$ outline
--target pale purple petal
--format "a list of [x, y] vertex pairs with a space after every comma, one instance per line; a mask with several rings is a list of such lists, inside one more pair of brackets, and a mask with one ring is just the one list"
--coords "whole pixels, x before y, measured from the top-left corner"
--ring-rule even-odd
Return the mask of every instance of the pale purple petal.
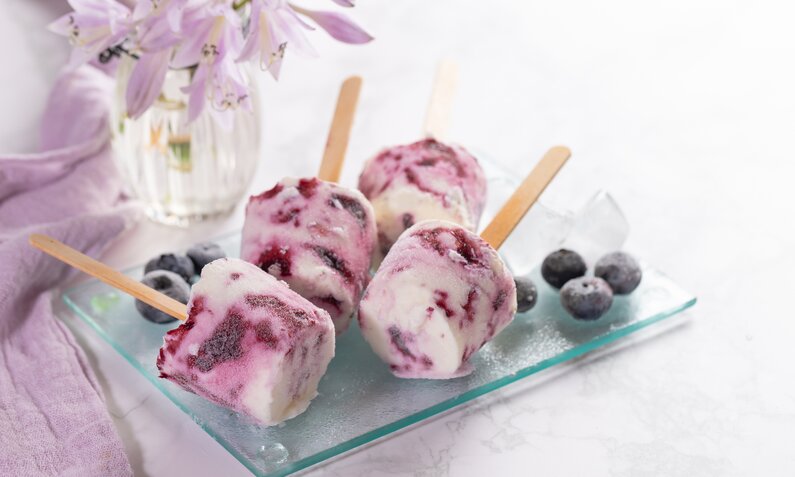
[[294, 7], [296, 11], [310, 18], [314, 21], [322, 28], [328, 32], [330, 36], [342, 42], [353, 44], [362, 44], [370, 41], [374, 38], [371, 36], [343, 14], [334, 12], [309, 10], [297, 7]]
[[165, 79], [172, 50], [168, 49], [142, 55], [137, 61], [130, 76], [126, 91], [127, 115], [134, 119], [138, 117], [151, 106], [160, 93]]
[[280, 37], [270, 21], [272, 17], [264, 11], [264, 5], [260, 2], [252, 2], [251, 21], [245, 42], [237, 58], [238, 62], [250, 60], [259, 55], [260, 68], [268, 71], [277, 81], [284, 53], [284, 46], [287, 40]]
[[75, 11], [53, 22], [49, 27], [51, 31], [68, 37], [76, 49], [70, 59], [69, 67], [73, 68], [95, 57], [98, 53], [107, 48], [121, 43], [131, 30], [130, 11], [126, 6], [112, 0], [69, 0]]
[[185, 68], [197, 64], [201, 60], [202, 54], [202, 49], [209, 35], [213, 25], [213, 18], [204, 18], [187, 24], [183, 22], [182, 27], [183, 31], [189, 31], [192, 33], [184, 38], [172, 60], [171, 65], [175, 68]]
[[172, 31], [177, 33], [181, 31], [181, 23], [183, 11], [184, 4], [186, 3], [185, 0], [178, 1], [174, 0], [172, 3], [178, 4], [170, 8], [166, 13], [167, 20]]
[[314, 27], [305, 21], [296, 13], [295, 9], [292, 5], [288, 4], [280, 10], [287, 13], [291, 18], [305, 29], [312, 31], [316, 29]]
[[106, 15], [115, 15], [122, 16], [127, 15], [131, 12], [128, 7], [113, 0], [68, 0], [69, 5], [77, 12], [80, 13]]
[[191, 84], [183, 90], [189, 94], [188, 107], [188, 122], [191, 122], [196, 119], [203, 110], [206, 97], [206, 89], [208, 70], [209, 67], [205, 64], [201, 63], [194, 74]]
[[50, 31], [59, 35], [65, 36], [69, 36], [72, 34], [74, 22], [73, 14], [75, 13], [71, 12], [60, 17], [48, 25], [47, 28]]
[[238, 15], [233, 12], [233, 18], [226, 15], [224, 15], [224, 20], [221, 27], [222, 31], [218, 42], [221, 57], [224, 57], [229, 54], [234, 57], [238, 57], [242, 48], [244, 41]]
[[73, 48], [71, 52], [69, 61], [65, 68], [73, 70], [96, 57], [96, 53], [87, 51], [82, 48]]
[[354, 1], [352, 0], [331, 0], [335, 3], [344, 7], [354, 7]]
[[152, 0], [139, 0], [136, 5], [133, 11], [132, 19], [137, 22], [141, 20], [150, 14], [154, 11], [154, 4]]
[[214, 81], [213, 97], [214, 103], [219, 109], [234, 109], [241, 108], [250, 109], [250, 104], [249, 90], [244, 77], [238, 64], [228, 59], [219, 64], [215, 70], [213, 79]]
[[212, 100], [212, 108], [211, 113], [217, 122], [225, 129], [231, 129], [234, 122], [234, 114], [237, 109], [251, 110], [251, 102], [247, 85], [238, 65], [228, 58], [218, 64], [213, 73], [211, 90]]
[[152, 17], [145, 20], [139, 27], [138, 42], [138, 46], [145, 51], [159, 51], [174, 46], [180, 41], [180, 37], [172, 30], [166, 17], [161, 15]]
[[258, 2], [254, 2], [251, 8], [250, 21], [244, 44], [238, 57], [238, 61], [247, 61], [253, 58], [259, 52], [262, 47], [260, 35], [263, 28], [263, 24], [267, 21], [262, 12], [262, 5]]
[[280, 39], [279, 43], [274, 43], [274, 46], [286, 42], [289, 49], [302, 56], [311, 57], [317, 57], [318, 55], [315, 49], [307, 39], [302, 29], [289, 13], [285, 13], [280, 9], [271, 13], [270, 17], [272, 21], [270, 24], [273, 30], [273, 37]]

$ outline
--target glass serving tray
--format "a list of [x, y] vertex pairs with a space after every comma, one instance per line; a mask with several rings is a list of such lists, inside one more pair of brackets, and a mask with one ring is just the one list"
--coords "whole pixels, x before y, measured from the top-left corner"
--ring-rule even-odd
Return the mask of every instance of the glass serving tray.
[[[319, 394], [305, 413], [276, 427], [267, 428], [185, 391], [158, 376], [155, 361], [165, 333], [180, 323], [157, 325], [142, 318], [135, 309], [133, 299], [94, 279], [64, 292], [63, 301], [183, 411], [257, 476], [280, 476], [299, 471], [421, 421], [549, 367], [581, 355], [673, 315], [695, 304], [695, 297], [658, 272], [644, 264], [641, 286], [628, 296], [616, 298], [610, 312], [595, 322], [576, 322], [561, 308], [557, 293], [542, 280], [536, 266], [543, 254], [562, 244], [574, 243], [578, 250], [602, 253], [620, 248], [629, 230], [622, 213], [608, 193], [599, 193], [577, 214], [555, 211], [537, 203], [514, 232], [502, 251], [510, 269], [523, 273], [529, 270], [540, 295], [536, 307], [518, 316], [504, 331], [471, 358], [476, 370], [468, 376], [444, 381], [399, 379], [392, 376], [387, 367], [372, 353], [355, 324], [337, 340], [336, 354], [319, 386]], [[488, 160], [481, 160], [488, 182], [488, 199], [481, 224], [486, 224], [519, 183], [514, 175]], [[229, 256], [238, 257], [240, 246], [239, 232], [217, 239]], [[142, 265], [124, 272], [137, 280], [143, 276]]]
[[[131, 298], [98, 281], [91, 281], [64, 292], [63, 300], [103, 338], [180, 408], [256, 475], [281, 476], [306, 468], [430, 417], [554, 365], [574, 358], [673, 315], [693, 305], [696, 299], [658, 271], [644, 265], [643, 279], [638, 289], [629, 296], [617, 297], [609, 313], [596, 322], [580, 322], [571, 318], [560, 306], [557, 292], [545, 284], [536, 269], [531, 274], [539, 290], [539, 301], [533, 310], [518, 315], [507, 328], [473, 357], [474, 371], [470, 376], [444, 381], [398, 379], [392, 376], [387, 368], [372, 352], [355, 325], [338, 339], [336, 354], [319, 386], [319, 395], [305, 413], [277, 427], [268, 428], [255, 425], [247, 419], [185, 391], [168, 381], [158, 378], [155, 361], [164, 333], [179, 323], [160, 325], [143, 320], [135, 309]], [[239, 251], [239, 234], [219, 240], [231, 257]], [[138, 280], [142, 275], [142, 266], [125, 272]]]

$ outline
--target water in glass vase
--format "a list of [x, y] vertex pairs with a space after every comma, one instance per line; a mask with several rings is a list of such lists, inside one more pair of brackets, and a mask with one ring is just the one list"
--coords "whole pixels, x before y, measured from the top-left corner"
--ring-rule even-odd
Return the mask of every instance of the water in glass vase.
[[259, 105], [255, 83], [247, 73], [254, 110], [238, 109], [234, 112], [234, 122], [230, 129], [224, 129], [212, 116], [209, 110], [212, 106], [208, 103], [202, 113], [191, 123], [187, 122], [187, 95], [180, 89], [190, 84], [190, 70], [168, 70], [161, 94], [151, 107], [139, 118], [133, 120], [126, 115], [125, 93], [128, 79], [135, 62], [132, 58], [123, 58], [117, 71], [117, 84], [112, 115], [113, 145], [114, 155], [133, 195], [142, 202], [149, 217], [160, 222], [176, 225], [184, 225], [229, 211], [242, 199], [253, 177], [260, 156], [259, 139], [260, 128]]

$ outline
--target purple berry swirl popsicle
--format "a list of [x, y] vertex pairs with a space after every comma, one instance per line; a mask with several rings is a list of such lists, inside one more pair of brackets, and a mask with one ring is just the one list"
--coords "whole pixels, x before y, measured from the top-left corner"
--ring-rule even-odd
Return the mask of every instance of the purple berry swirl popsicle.
[[375, 258], [376, 264], [380, 262], [404, 230], [423, 220], [438, 219], [456, 223], [473, 232], [477, 229], [485, 205], [487, 183], [482, 169], [475, 157], [461, 146], [441, 142], [447, 125], [457, 73], [455, 64], [444, 60], [439, 64], [423, 131], [426, 138], [410, 144], [396, 146], [385, 149], [367, 161], [360, 175], [358, 187], [371, 202], [375, 211], [379, 243]]
[[355, 311], [362, 293], [369, 280], [369, 273], [377, 232], [372, 206], [360, 192], [334, 184], [339, 177], [362, 79], [354, 76], [343, 83], [318, 178], [284, 179], [268, 190], [249, 199], [242, 235], [241, 257], [287, 283], [295, 291], [330, 314], [338, 335], [346, 330]]
[[269, 190], [251, 198], [246, 208], [246, 217], [242, 233], [241, 258], [256, 265], [272, 275], [288, 283], [294, 291], [330, 313], [338, 334], [346, 330], [369, 278], [371, 259], [376, 240], [376, 227], [372, 207], [360, 192], [314, 178], [298, 179], [286, 178]]
[[166, 333], [156, 361], [160, 376], [214, 403], [245, 415], [264, 425], [276, 425], [303, 412], [317, 394], [318, 384], [335, 352], [334, 326], [327, 312], [317, 307], [256, 266], [238, 259], [220, 258], [204, 266], [199, 281], [193, 286], [187, 306], [170, 297], [107, 266], [50, 237], [34, 234], [29, 237], [31, 245], [167, 314], [185, 322]]
[[188, 319], [178, 327], [166, 333], [157, 361], [160, 377], [170, 380], [185, 389], [220, 405], [247, 415], [266, 425], [275, 425], [302, 413], [317, 394], [317, 386], [334, 354], [335, 340], [334, 327], [329, 315], [289, 289], [286, 285], [250, 263], [236, 259], [218, 259], [203, 268], [200, 281], [193, 286], [188, 306]]
[[396, 376], [403, 378], [447, 379], [466, 375], [473, 370], [470, 360], [473, 354], [510, 324], [517, 309], [516, 288], [512, 275], [496, 251], [571, 154], [565, 147], [551, 148], [479, 237], [457, 223], [440, 220], [428, 220], [415, 224], [402, 233], [387, 255], [367, 288], [360, 304], [358, 318], [362, 334], [373, 350], [390, 368]]
[[473, 370], [468, 358], [510, 323], [516, 311], [516, 291], [512, 275], [495, 250], [477, 235], [455, 223], [437, 220], [419, 222], [405, 231], [386, 256], [360, 304], [359, 321], [362, 333], [378, 356], [389, 364], [393, 373], [399, 377], [450, 378], [466, 375]]
[[475, 158], [461, 146], [445, 144], [431, 137], [409, 144], [389, 148], [367, 161], [359, 179], [359, 189], [371, 202], [375, 211], [379, 243], [377, 258], [383, 257], [402, 232], [416, 223], [427, 219], [440, 219], [457, 223], [471, 231], [475, 231], [484, 207], [486, 196], [486, 180], [483, 171]]

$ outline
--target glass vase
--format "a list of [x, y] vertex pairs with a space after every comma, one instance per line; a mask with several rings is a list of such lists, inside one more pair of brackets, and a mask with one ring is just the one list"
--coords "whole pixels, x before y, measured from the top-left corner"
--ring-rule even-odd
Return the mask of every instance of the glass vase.
[[234, 111], [233, 126], [226, 131], [212, 116], [209, 101], [200, 115], [192, 123], [187, 121], [187, 95], [181, 89], [190, 83], [191, 75], [189, 70], [168, 70], [160, 96], [151, 107], [136, 120], [126, 116], [125, 91], [135, 60], [131, 58], [123, 58], [120, 62], [117, 72], [117, 83], [111, 119], [112, 123], [114, 155], [132, 194], [141, 201], [148, 216], [158, 222], [182, 226], [230, 211], [241, 200], [254, 176], [260, 154], [260, 115], [256, 85], [249, 71], [245, 71], [253, 106], [252, 111], [241, 108]]

